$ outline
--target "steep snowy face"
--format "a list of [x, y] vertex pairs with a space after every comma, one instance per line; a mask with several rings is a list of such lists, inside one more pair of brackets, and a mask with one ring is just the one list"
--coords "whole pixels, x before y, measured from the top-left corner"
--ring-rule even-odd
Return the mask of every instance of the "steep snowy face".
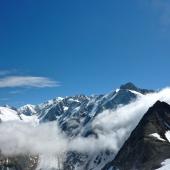
[[18, 113], [18, 112], [9, 108], [5, 107], [0, 107], [0, 121], [5, 122], [6, 121], [21, 120], [21, 118]]

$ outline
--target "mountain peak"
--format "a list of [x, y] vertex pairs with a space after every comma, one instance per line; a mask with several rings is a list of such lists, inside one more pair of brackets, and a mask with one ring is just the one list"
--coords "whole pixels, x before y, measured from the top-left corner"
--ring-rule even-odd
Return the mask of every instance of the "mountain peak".
[[160, 109], [162, 114], [164, 109], [164, 112], [166, 110], [170, 110], [170, 105], [165, 102], [159, 101], [159, 100], [151, 107], [151, 111], [152, 110], [160, 111]]
[[154, 107], [158, 107], [162, 106], [167, 107], [165, 106], [169, 107], [170, 105], [163, 101], [158, 100], [153, 106]]
[[145, 94], [154, 92], [154, 90], [149, 90], [140, 88], [135, 85], [131, 82], [128, 82], [128, 83], [121, 85], [120, 88], [122, 90], [133, 90], [140, 93]]
[[128, 83], [121, 85], [120, 88], [121, 89], [136, 90], [134, 91], [138, 90], [138, 86], [137, 88], [132, 82], [128, 82]]

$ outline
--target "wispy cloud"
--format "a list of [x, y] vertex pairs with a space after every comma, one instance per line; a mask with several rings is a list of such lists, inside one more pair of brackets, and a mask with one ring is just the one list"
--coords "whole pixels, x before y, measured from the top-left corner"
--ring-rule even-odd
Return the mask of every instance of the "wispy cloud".
[[60, 85], [57, 81], [49, 79], [50, 78], [44, 77], [27, 76], [6, 76], [8, 77], [0, 78], [0, 88], [19, 87], [37, 87], [41, 88], [46, 87], [55, 87]]

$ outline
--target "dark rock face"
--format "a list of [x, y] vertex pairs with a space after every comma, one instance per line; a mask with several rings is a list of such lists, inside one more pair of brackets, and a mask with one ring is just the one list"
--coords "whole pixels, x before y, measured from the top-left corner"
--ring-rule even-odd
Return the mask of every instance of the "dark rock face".
[[38, 157], [36, 156], [32, 157], [34, 156], [23, 155], [10, 157], [5, 157], [1, 155], [0, 156], [0, 170], [35, 170], [37, 166], [38, 161]]
[[[117, 168], [120, 170], [150, 170], [155, 169], [161, 167], [160, 164], [166, 159], [170, 158], [170, 144], [168, 140], [166, 139], [165, 132], [170, 129], [170, 105], [169, 105], [164, 102], [159, 101], [155, 103], [153, 107], [151, 107], [131, 134], [129, 138], [125, 143], [113, 161], [106, 165], [103, 169], [103, 170], [107, 170], [112, 167]], [[159, 135], [161, 139], [159, 139], [151, 135], [155, 133]]]

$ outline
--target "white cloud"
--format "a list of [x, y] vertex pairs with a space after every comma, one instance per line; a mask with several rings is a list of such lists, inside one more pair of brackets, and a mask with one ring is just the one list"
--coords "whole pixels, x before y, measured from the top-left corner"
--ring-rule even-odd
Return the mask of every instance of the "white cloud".
[[52, 87], [59, 86], [59, 83], [46, 77], [42, 77], [28, 76], [6, 76], [8, 77], [1, 78], [0, 81], [0, 88], [13, 87]]
[[22, 154], [26, 153], [37, 154], [53, 154], [60, 153], [64, 152], [67, 148], [67, 140], [58, 127], [56, 123], [45, 123], [35, 127], [33, 125], [19, 121], [15, 121], [11, 122], [5, 122], [0, 124], [0, 131], [1, 137], [4, 136], [0, 140], [0, 148], [3, 153], [7, 155]]
[[63, 163], [65, 156], [66, 151], [68, 151], [69, 142], [65, 135], [62, 132], [58, 126], [56, 122], [40, 124], [39, 126], [35, 126], [31, 124], [27, 123], [23, 123], [22, 121], [10, 121], [12, 122], [8, 122], [0, 123], [0, 149], [3, 154], [11, 156], [20, 154], [24, 154], [39, 155], [40, 157], [39, 165], [39, 169], [44, 168], [42, 169], [46, 169], [58, 166]]

